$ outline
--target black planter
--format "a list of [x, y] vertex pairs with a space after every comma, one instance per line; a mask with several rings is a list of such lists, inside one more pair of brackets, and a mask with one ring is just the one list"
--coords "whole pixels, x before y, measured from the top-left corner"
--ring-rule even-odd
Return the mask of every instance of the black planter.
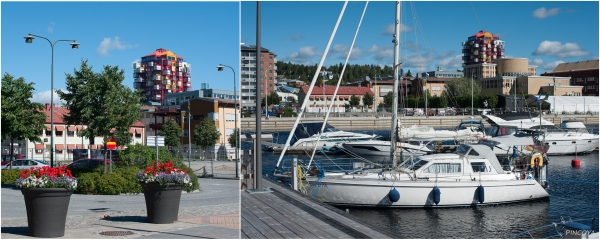
[[152, 183], [141, 183], [144, 193], [149, 223], [162, 224], [169, 224], [178, 220], [178, 213], [183, 185], [170, 183], [165, 185], [161, 185]]
[[28, 188], [26, 189], [21, 189], [21, 191], [24, 196], [27, 214], [28, 230], [28, 234], [33, 237], [47, 238], [64, 236], [66, 219], [71, 195], [72, 195], [73, 191], [62, 188]]

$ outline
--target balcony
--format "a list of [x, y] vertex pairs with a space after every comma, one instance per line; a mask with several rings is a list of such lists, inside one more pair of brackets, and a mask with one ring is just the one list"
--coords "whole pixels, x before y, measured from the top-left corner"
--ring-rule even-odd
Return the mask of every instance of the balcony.
[[162, 83], [165, 84], [169, 85], [173, 82], [172, 81], [167, 79], [168, 80], [166, 80]]
[[154, 62], [148, 62], [147, 65], [150, 66], [154, 66]]
[[143, 82], [143, 79], [139, 77], [134, 77], [134, 83], [139, 83]]
[[144, 72], [144, 68], [135, 68], [134, 71], [134, 73], [140, 73]]
[[158, 75], [154, 75], [152, 78], [152, 80], [157, 81], [161, 81], [162, 80], [162, 76]]
[[164, 70], [163, 73], [163, 75], [171, 75], [171, 71], [169, 70]]
[[155, 67], [154, 65], [154, 70], [157, 71], [161, 71], [162, 70], [162, 66], [158, 65], [156, 65]]

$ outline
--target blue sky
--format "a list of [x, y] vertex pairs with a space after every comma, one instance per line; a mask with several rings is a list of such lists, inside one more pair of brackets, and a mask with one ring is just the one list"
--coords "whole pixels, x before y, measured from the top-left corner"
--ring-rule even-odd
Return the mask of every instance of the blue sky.
[[[412, 72], [433, 71], [438, 66], [447, 71], [462, 70], [462, 42], [466, 41], [468, 37], [482, 30], [490, 32], [506, 42], [505, 57], [529, 58], [529, 65], [538, 66], [537, 74], [552, 71], [558, 63], [594, 59], [598, 59], [599, 33], [599, 1], [578, 2], [538, 1], [525, 2], [513, 1], [508, 2], [456, 1], [426, 2], [402, 2], [401, 19], [401, 61], [404, 69]], [[339, 2], [261, 2], [261, 45], [275, 53], [278, 61], [315, 65], [319, 62], [344, 3]], [[393, 52], [392, 37], [395, 14], [395, 2], [369, 2], [350, 60], [349, 64], [376, 64], [392, 66], [393, 61]], [[349, 2], [324, 64], [326, 66], [344, 62], [366, 2]], [[254, 45], [256, 41], [256, 2], [242, 2], [242, 20], [241, 41], [247, 45]]]
[[103, 65], [118, 66], [125, 71], [124, 85], [133, 89], [133, 72], [132, 63], [159, 48], [164, 48], [184, 57], [185, 61], [191, 64], [192, 90], [198, 90], [203, 82], [209, 83], [211, 88], [233, 90], [233, 73], [228, 69], [222, 72], [217, 71], [216, 66], [222, 63], [239, 70], [239, 37], [240, 33], [239, 2], [1, 2], [1, 74], [8, 73], [16, 77], [24, 77], [27, 82], [35, 82], [34, 102], [50, 102], [51, 46], [45, 39], [35, 38], [32, 44], [26, 44], [23, 37], [30, 33], [48, 38], [53, 42], [57, 40], [75, 40], [81, 44], [78, 50], [72, 50], [68, 42], [57, 42], [54, 48], [54, 89], [65, 89], [65, 73], [72, 73], [80, 67], [81, 60], [87, 60], [96, 72], [100, 72]]

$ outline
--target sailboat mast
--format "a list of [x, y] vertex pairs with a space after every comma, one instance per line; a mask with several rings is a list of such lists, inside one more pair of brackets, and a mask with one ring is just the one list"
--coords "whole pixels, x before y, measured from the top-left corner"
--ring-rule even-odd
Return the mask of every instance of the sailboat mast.
[[392, 109], [392, 133], [390, 134], [391, 140], [390, 139], [391, 147], [391, 157], [393, 164], [394, 169], [398, 165], [398, 161], [396, 153], [398, 139], [397, 138], [398, 123], [397, 119], [398, 105], [398, 75], [400, 67], [399, 56], [400, 51], [399, 47], [400, 21], [400, 13], [401, 5], [400, 1], [396, 1], [395, 27], [395, 31], [393, 43], [394, 43], [394, 54], [393, 73], [394, 79]]

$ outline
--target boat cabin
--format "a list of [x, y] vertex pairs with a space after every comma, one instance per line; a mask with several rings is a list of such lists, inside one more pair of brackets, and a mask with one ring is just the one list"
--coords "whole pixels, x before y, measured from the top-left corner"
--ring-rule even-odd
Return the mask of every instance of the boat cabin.
[[464, 144], [458, 146], [454, 154], [439, 154], [427, 155], [408, 160], [402, 164], [407, 168], [403, 170], [410, 172], [419, 179], [435, 177], [441, 178], [450, 177], [455, 177], [467, 175], [480, 174], [490, 175], [505, 174], [497, 158], [489, 146], [483, 145], [468, 145]]

